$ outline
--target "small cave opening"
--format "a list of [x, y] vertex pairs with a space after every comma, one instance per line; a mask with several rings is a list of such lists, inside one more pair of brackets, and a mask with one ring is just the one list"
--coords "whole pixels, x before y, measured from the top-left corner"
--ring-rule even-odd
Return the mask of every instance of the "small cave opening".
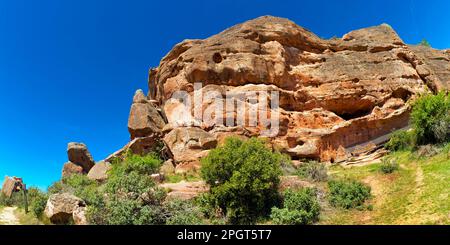
[[358, 118], [363, 117], [369, 115], [372, 111], [373, 108], [363, 108], [365, 109], [361, 109], [353, 111], [333, 111], [336, 115], [347, 121]]
[[412, 92], [407, 89], [401, 87], [396, 89], [392, 92], [392, 97], [395, 98], [401, 99], [405, 102], [407, 102], [412, 95]]
[[214, 53], [213, 57], [212, 57], [214, 62], [217, 63], [221, 63], [223, 59], [222, 55], [219, 53]]

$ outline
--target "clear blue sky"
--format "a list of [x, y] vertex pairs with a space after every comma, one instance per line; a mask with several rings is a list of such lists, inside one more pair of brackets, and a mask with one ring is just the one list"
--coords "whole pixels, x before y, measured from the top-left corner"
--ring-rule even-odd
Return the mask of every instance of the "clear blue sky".
[[419, 1], [415, 0], [401, 1], [270, 1], [266, 0], [204, 1], [155, 1], [50, 0], [0, 0], [0, 179], [7, 175], [22, 176], [28, 184], [44, 188], [60, 178], [62, 166], [67, 160], [66, 147], [69, 141], [85, 142], [96, 160], [100, 160], [121, 147], [128, 142], [127, 120], [131, 101], [136, 88], [146, 89], [148, 68], [158, 65], [160, 59], [177, 43], [187, 38], [205, 38], [235, 24], [263, 15], [272, 15], [288, 18], [323, 37], [341, 36], [351, 30], [388, 22], [407, 43], [418, 43], [425, 37], [435, 48], [450, 48], [450, 1]]

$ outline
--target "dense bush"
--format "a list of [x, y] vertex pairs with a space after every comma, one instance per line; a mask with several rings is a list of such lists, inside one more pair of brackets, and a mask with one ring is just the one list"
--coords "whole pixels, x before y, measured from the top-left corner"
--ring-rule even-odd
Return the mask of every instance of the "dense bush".
[[271, 218], [274, 224], [291, 225], [302, 225], [311, 224], [317, 221], [320, 213], [320, 207], [317, 199], [315, 190], [308, 188], [306, 188], [299, 191], [295, 191], [287, 190], [284, 194], [283, 208], [279, 208], [275, 207], [272, 208]]
[[427, 144], [444, 143], [450, 141], [450, 97], [443, 92], [436, 95], [423, 95], [414, 103], [411, 116], [417, 138], [418, 143], [422, 145]]
[[415, 136], [414, 131], [399, 130], [392, 133], [389, 141], [385, 144], [385, 148], [391, 151], [395, 151], [408, 150], [413, 148], [415, 144]]
[[24, 199], [23, 192], [15, 192], [9, 197], [5, 196], [1, 191], [0, 194], [0, 206], [16, 206], [22, 208], [24, 207]]
[[342, 180], [333, 180], [328, 182], [329, 192], [329, 200], [330, 204], [336, 207], [341, 207], [347, 209], [363, 206], [366, 200], [371, 197], [371, 188], [359, 182], [351, 180], [346, 181]]
[[167, 210], [170, 215], [166, 222], [167, 225], [200, 225], [204, 223], [201, 217], [203, 216], [199, 207], [190, 201], [174, 200], [167, 203], [166, 206]]
[[310, 179], [310, 180], [319, 182], [326, 181], [328, 178], [327, 169], [324, 163], [320, 163], [315, 161], [310, 161], [303, 163], [298, 167], [297, 171], [297, 175], [301, 176], [299, 177]]
[[278, 188], [281, 171], [280, 165], [282, 161], [286, 161], [286, 157], [276, 152], [269, 150], [262, 141], [255, 138], [245, 141], [235, 138], [228, 138], [223, 146], [217, 148], [211, 151], [208, 156], [202, 159], [202, 168], [201, 173], [202, 177], [211, 187], [209, 195], [206, 199], [212, 207], [221, 210], [224, 215], [228, 218], [228, 223], [239, 224], [250, 224], [256, 222], [258, 218], [269, 214], [270, 208], [276, 204], [279, 199]]
[[37, 217], [41, 217], [45, 209], [48, 198], [48, 195], [44, 192], [38, 189], [39, 188], [33, 188], [33, 187], [28, 190], [28, 199], [30, 211]]
[[174, 224], [200, 224], [202, 215], [199, 209], [189, 202], [173, 200], [171, 201], [165, 201], [166, 195], [165, 191], [157, 187], [151, 178], [150, 174], [157, 172], [161, 162], [155, 155], [139, 156], [128, 154], [126, 158], [121, 162], [117, 161], [112, 166], [112, 168], [108, 174], [109, 178], [103, 186], [97, 186], [97, 185], [81, 179], [70, 180], [64, 181], [72, 186], [76, 185], [83, 186], [84, 191], [78, 193], [88, 204], [87, 218], [90, 223], [95, 224], [126, 225], [151, 225]]
[[388, 174], [393, 173], [393, 172], [398, 170], [399, 168], [399, 164], [397, 163], [397, 159], [388, 157], [384, 157], [380, 165], [380, 171], [383, 173]]

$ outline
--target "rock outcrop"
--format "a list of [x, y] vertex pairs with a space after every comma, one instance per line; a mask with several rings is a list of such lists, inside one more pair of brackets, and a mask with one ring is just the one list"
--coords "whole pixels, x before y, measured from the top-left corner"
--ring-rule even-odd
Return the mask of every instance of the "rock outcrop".
[[[217, 139], [222, 135], [213, 133], [220, 129], [221, 134], [232, 135], [259, 136], [263, 129], [258, 125], [244, 125], [242, 130], [213, 123], [197, 121], [191, 112], [196, 108], [184, 108], [180, 101], [171, 99], [178, 91], [185, 91], [194, 97], [194, 83], [202, 83], [200, 94], [204, 97], [213, 91], [225, 100], [225, 92], [234, 94], [252, 91], [276, 91], [279, 95], [279, 130], [277, 135], [270, 138], [272, 144], [295, 159], [307, 157], [332, 162], [345, 156], [345, 149], [371, 140], [387, 134], [394, 130], [407, 126], [410, 109], [408, 102], [419, 93], [424, 93], [427, 89], [436, 90], [449, 88], [450, 73], [448, 52], [406, 45], [391, 27], [385, 24], [350, 32], [342, 37], [324, 40], [287, 19], [265, 16], [235, 26], [204, 40], [186, 40], [176, 45], [161, 61], [160, 66], [150, 71], [148, 99], [158, 102], [163, 110], [169, 125], [198, 127], [212, 134]], [[213, 100], [204, 99], [199, 106], [202, 113], [215, 106]], [[214, 116], [225, 124], [226, 119], [236, 120], [238, 112]], [[175, 161], [186, 153], [174, 151]], [[177, 128], [167, 132], [169, 136], [184, 129]], [[244, 100], [243, 105], [251, 109], [251, 102]]]
[[94, 166], [95, 163], [86, 145], [82, 143], [78, 143], [72, 142], [68, 144], [67, 152], [69, 160], [72, 163], [82, 167], [84, 172], [88, 173], [90, 169]]
[[93, 166], [87, 175], [88, 178], [92, 180], [95, 180], [100, 182], [105, 181], [108, 177], [107, 173], [111, 168], [111, 164], [107, 162], [103, 161], [100, 161]]
[[[186, 40], [176, 45], [161, 61], [159, 67], [151, 69], [148, 82], [149, 91], [147, 96], [140, 90], [134, 95], [128, 126], [133, 141], [120, 152], [134, 144], [142, 148], [149, 149], [154, 142], [163, 139], [176, 167], [175, 171], [179, 173], [199, 168], [198, 159], [207, 154], [209, 149], [221, 144], [227, 136], [237, 136], [243, 139], [261, 135], [264, 131], [273, 126], [272, 122], [263, 121], [265, 116], [278, 115], [277, 128], [268, 138], [272, 147], [290, 155], [293, 160], [309, 158], [333, 162], [344, 160], [352, 154], [348, 150], [384, 137], [393, 131], [408, 126], [411, 100], [421, 93], [450, 89], [450, 53], [426, 47], [406, 45], [393, 29], [386, 24], [353, 31], [340, 38], [324, 39], [286, 19], [268, 16], [264, 16], [232, 27], [218, 34], [203, 40]], [[264, 93], [268, 102], [279, 101], [278, 106], [266, 108], [255, 106], [265, 98], [248, 96], [249, 92], [252, 96]], [[147, 140], [146, 148], [136, 143], [136, 139]], [[252, 115], [252, 109], [256, 114], [257, 123], [251, 123]], [[233, 100], [230, 108], [227, 103], [229, 94]], [[212, 117], [205, 120], [205, 113]], [[245, 111], [236, 110], [235, 105]], [[217, 112], [214, 108], [225, 109]], [[146, 150], [137, 150], [142, 154]]]
[[85, 213], [86, 211], [86, 205], [84, 201], [79, 198], [68, 193], [62, 193], [60, 194], [55, 194], [51, 195], [47, 202], [46, 207], [44, 213], [50, 220], [54, 224], [67, 224], [73, 222], [77, 225], [83, 225], [87, 224]]
[[138, 90], [135, 94], [133, 99], [133, 103], [131, 107], [128, 123], [128, 127], [132, 140], [139, 137], [145, 137], [153, 134], [157, 134], [161, 132], [162, 128], [165, 126], [165, 122], [157, 108], [152, 101], [148, 100], [142, 91], [143, 90]]

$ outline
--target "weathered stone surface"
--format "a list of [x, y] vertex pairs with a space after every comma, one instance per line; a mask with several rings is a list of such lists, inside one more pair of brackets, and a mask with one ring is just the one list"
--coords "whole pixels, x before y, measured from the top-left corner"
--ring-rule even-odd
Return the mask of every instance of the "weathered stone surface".
[[155, 173], [157, 174], [151, 174], [151, 176], [150, 176], [154, 182], [158, 183], [162, 183], [165, 179], [165, 178], [164, 174], [160, 173]]
[[209, 189], [205, 182], [203, 181], [192, 182], [180, 181], [182, 182], [174, 183], [167, 183], [159, 185], [159, 187], [163, 188], [169, 191], [168, 196], [167, 194], [167, 199], [177, 199], [188, 200], [193, 198], [201, 194], [202, 193], [207, 192]]
[[74, 210], [73, 215], [74, 224], [77, 225], [87, 225], [89, 224], [87, 220], [86, 213], [87, 208], [85, 207], [79, 207]]
[[204, 156], [206, 152], [203, 151], [216, 147], [217, 141], [215, 137], [211, 134], [207, 132], [200, 128], [194, 127], [180, 127], [173, 130], [164, 137], [164, 141], [167, 146], [174, 157], [175, 164], [198, 161], [199, 157]]
[[17, 189], [18, 188], [20, 188], [22, 184], [21, 179], [15, 179], [14, 177], [10, 177], [6, 176], [3, 183], [2, 188], [1, 190], [4, 195], [9, 198]]
[[83, 170], [83, 167], [78, 165], [71, 162], [68, 162], [64, 164], [62, 172], [62, 178], [66, 178], [69, 177], [74, 174], [83, 174], [87, 173]]
[[[208, 95], [214, 91], [224, 98], [225, 92], [237, 94], [250, 91], [275, 91], [279, 93], [280, 107], [277, 111], [280, 115], [278, 135], [271, 137], [272, 145], [296, 159], [305, 157], [334, 162], [346, 158], [345, 149], [365, 143], [389, 133], [394, 130], [407, 126], [410, 109], [408, 102], [418, 94], [425, 92], [427, 86], [433, 89], [448, 88], [448, 69], [449, 65], [448, 52], [433, 50], [429, 52], [424, 48], [407, 46], [388, 24], [353, 31], [340, 38], [324, 40], [287, 19], [265, 16], [235, 26], [204, 40], [186, 40], [175, 46], [161, 61], [159, 66], [151, 71], [149, 78], [149, 98], [163, 105], [167, 120], [172, 126], [165, 129], [167, 133], [175, 126], [195, 126], [211, 132], [221, 143], [226, 136], [237, 135], [244, 137], [259, 136], [263, 127], [245, 124], [242, 130], [222, 125], [216, 121], [200, 121], [190, 114], [195, 108], [186, 108], [180, 101], [171, 99], [172, 95], [178, 91], [186, 91], [194, 97], [194, 83], [202, 82], [201, 95]], [[204, 113], [218, 102], [205, 98], [196, 108]], [[213, 116], [224, 124], [226, 119], [237, 120], [238, 112]], [[186, 156], [185, 151], [174, 150], [174, 157]], [[245, 107], [251, 108], [252, 104], [245, 98], [241, 101]], [[250, 115], [244, 114], [246, 122]], [[269, 109], [269, 114], [277, 112]]]
[[151, 136], [135, 138], [126, 145], [120, 149], [110, 155], [103, 161], [107, 162], [111, 162], [116, 158], [123, 158], [125, 153], [130, 150], [133, 154], [144, 155], [149, 153], [155, 150], [160, 142], [160, 139], [158, 135], [151, 135]]
[[175, 172], [175, 166], [172, 159], [168, 159], [170, 160], [165, 161], [160, 168], [160, 172], [166, 175], [174, 174]]
[[111, 165], [109, 162], [101, 161], [100, 161], [93, 166], [87, 175], [88, 178], [93, 180], [100, 181], [105, 181], [108, 177], [107, 172], [111, 169]]
[[82, 167], [84, 172], [88, 173], [90, 169], [94, 166], [95, 163], [86, 145], [82, 143], [81, 143], [72, 142], [68, 144], [67, 152], [70, 163], [71, 162]]
[[164, 120], [161, 116], [154, 104], [149, 101], [143, 93], [142, 90], [138, 90], [135, 94], [131, 108], [128, 123], [128, 129], [132, 139], [139, 137], [146, 137], [156, 133], [160, 133], [165, 124]]
[[432, 87], [436, 90], [450, 90], [450, 54], [449, 50], [437, 50], [430, 47], [425, 46], [421, 45], [411, 46], [409, 47], [414, 53], [418, 59], [416, 62], [416, 69], [421, 77]]
[[50, 220], [54, 224], [65, 224], [69, 223], [73, 220], [75, 224], [86, 224], [85, 211], [86, 204], [83, 200], [71, 194], [67, 193], [63, 193], [59, 194], [55, 194], [51, 195], [47, 202], [46, 207], [44, 213]]

